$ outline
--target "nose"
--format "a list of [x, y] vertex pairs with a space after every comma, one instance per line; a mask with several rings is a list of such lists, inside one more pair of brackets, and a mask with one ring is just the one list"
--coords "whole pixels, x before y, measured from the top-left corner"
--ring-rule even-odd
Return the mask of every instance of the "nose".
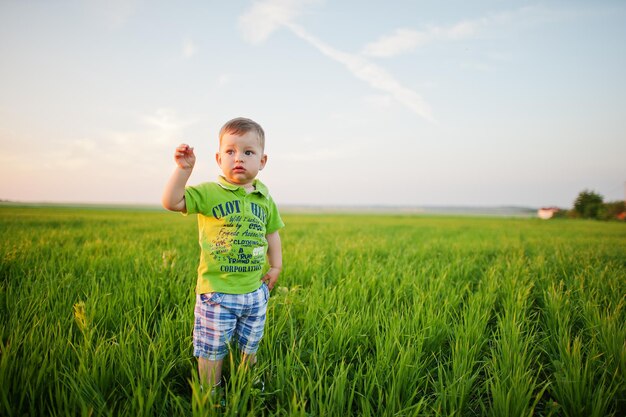
[[243, 162], [244, 158], [243, 157], [243, 153], [236, 153], [235, 157], [235, 161], [238, 162]]

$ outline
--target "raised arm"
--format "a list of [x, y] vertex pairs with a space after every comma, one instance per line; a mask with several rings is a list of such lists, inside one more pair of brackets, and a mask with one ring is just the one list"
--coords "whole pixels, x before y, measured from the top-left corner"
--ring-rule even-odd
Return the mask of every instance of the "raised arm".
[[265, 236], [267, 237], [268, 247], [267, 255], [270, 268], [266, 274], [262, 279], [268, 286], [269, 289], [272, 290], [277, 281], [282, 268], [282, 252], [280, 236], [278, 231], [276, 231]]
[[195, 155], [192, 148], [186, 144], [182, 144], [176, 148], [174, 158], [177, 166], [166, 185], [162, 197], [162, 206], [168, 210], [182, 212], [186, 212], [185, 193], [185, 187], [195, 164]]

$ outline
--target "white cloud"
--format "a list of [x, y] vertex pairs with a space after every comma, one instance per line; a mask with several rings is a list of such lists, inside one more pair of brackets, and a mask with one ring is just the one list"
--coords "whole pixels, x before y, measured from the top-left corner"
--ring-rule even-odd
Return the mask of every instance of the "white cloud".
[[432, 34], [427, 32], [419, 32], [415, 30], [402, 28], [400, 29], [396, 29], [392, 35], [387, 35], [382, 37], [378, 40], [365, 46], [363, 49], [363, 54], [376, 57], [385, 57], [397, 55], [404, 52], [409, 51], [428, 42], [432, 38]]
[[190, 39], [186, 39], [183, 41], [182, 50], [182, 56], [187, 59], [188, 59], [194, 56], [197, 52], [197, 47], [194, 41]]
[[256, 1], [247, 13], [242, 15], [239, 19], [239, 27], [242, 32], [245, 39], [252, 43], [259, 43], [267, 39], [271, 33], [280, 27], [292, 21], [301, 14], [305, 6], [319, 2], [316, 0], [268, 0], [264, 1]]
[[515, 10], [489, 14], [480, 18], [462, 21], [448, 26], [440, 25], [431, 25], [422, 30], [417, 30], [409, 28], [399, 28], [389, 35], [384, 35], [377, 40], [366, 45], [362, 51], [363, 55], [380, 58], [391, 57], [414, 50], [434, 42], [443, 42], [460, 41], [476, 37], [494, 27], [501, 27], [507, 25], [531, 24], [535, 22], [552, 21], [565, 18], [572, 13], [568, 11], [551, 10], [535, 6], [528, 6]]
[[429, 105], [421, 97], [418, 93], [404, 86], [382, 68], [370, 62], [358, 55], [346, 53], [336, 49], [318, 39], [293, 22], [295, 18], [301, 14], [304, 6], [310, 4], [311, 0], [268, 0], [260, 2], [255, 2], [250, 10], [239, 18], [239, 25], [245, 39], [252, 43], [257, 43], [266, 40], [272, 32], [280, 27], [284, 27], [328, 57], [342, 64], [357, 78], [367, 83], [373, 88], [386, 93], [418, 115], [428, 120], [433, 121], [432, 113]]
[[292, 23], [285, 24], [293, 33], [313, 46], [326, 56], [342, 64], [356, 77], [369, 84], [371, 87], [389, 94], [397, 101], [407, 107], [420, 116], [430, 121], [434, 121], [430, 107], [421, 97], [418, 93], [404, 86], [382, 68], [360, 56], [343, 52], [333, 48], [308, 33], [302, 28]]
[[343, 159], [344, 157], [340, 151], [336, 149], [317, 149], [309, 152], [297, 153], [290, 153], [276, 154], [272, 157], [278, 160], [297, 161], [323, 161]]
[[140, 1], [141, 0], [110, 0], [106, 1], [94, 0], [86, 0], [83, 3], [90, 12], [104, 20], [108, 26], [112, 29], [123, 27], [130, 20], [132, 16], [136, 14]]
[[84, 152], [90, 152], [95, 150], [97, 146], [96, 142], [94, 140], [90, 139], [77, 139], [73, 141], [72, 140], [73, 147]]
[[217, 84], [219, 87], [223, 87], [229, 85], [232, 80], [233, 76], [232, 74], [224, 73], [219, 76], [217, 80]]
[[198, 122], [200, 118], [191, 118], [183, 119], [179, 117], [176, 110], [168, 108], [158, 108], [154, 114], [148, 115], [141, 117], [143, 123], [163, 131], [174, 132], [179, 131]]
[[[0, 163], [3, 172], [12, 171], [19, 173], [33, 173], [63, 175], [63, 173], [74, 175], [78, 171], [88, 168], [93, 171], [114, 171], [116, 175], [131, 172], [136, 175], [143, 176], [159, 173], [165, 163], [172, 160], [173, 150], [183, 139], [186, 128], [198, 122], [201, 118], [191, 119], [181, 119], [174, 109], [157, 109], [153, 114], [138, 118], [135, 128], [124, 130], [115, 130], [95, 132], [89, 137], [65, 139], [52, 139], [48, 146], [33, 146], [28, 158], [24, 160], [21, 149], [11, 149], [0, 145]], [[29, 143], [28, 138], [18, 138], [19, 141]], [[154, 161], [164, 161], [161, 165]]]
[[488, 23], [489, 19], [481, 19], [474, 21], [464, 21], [449, 27], [432, 26], [422, 31], [404, 28], [398, 29], [391, 35], [387, 35], [382, 37], [376, 41], [366, 45], [363, 49], [362, 54], [374, 57], [389, 57], [398, 55], [415, 49], [435, 41], [456, 41], [470, 38], [476, 35], [482, 25]]

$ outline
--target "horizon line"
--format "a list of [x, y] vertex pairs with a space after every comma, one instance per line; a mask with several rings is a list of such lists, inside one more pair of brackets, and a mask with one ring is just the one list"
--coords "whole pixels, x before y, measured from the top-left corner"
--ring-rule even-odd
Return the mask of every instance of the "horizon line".
[[[526, 215], [535, 214], [540, 207], [508, 204], [494, 205], [442, 204], [426, 204], [420, 205], [412, 204], [316, 204], [298, 203], [300, 204], [281, 204], [280, 209], [286, 213], [307, 212], [348, 212], [352, 211], [361, 212], [384, 212], [388, 213], [427, 214], [437, 213], [448, 214], [477, 214]], [[0, 199], [0, 206], [29, 207], [87, 208], [140, 209], [160, 210], [167, 211], [158, 203], [100, 202], [62, 202], [40, 201], [25, 201]]]

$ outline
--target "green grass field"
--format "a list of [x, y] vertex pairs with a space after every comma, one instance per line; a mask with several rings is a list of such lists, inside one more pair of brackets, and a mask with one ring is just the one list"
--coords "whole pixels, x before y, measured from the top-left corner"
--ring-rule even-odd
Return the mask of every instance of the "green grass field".
[[[157, 211], [0, 207], [0, 320], [0, 416], [183, 416], [187, 415], [276, 416], [626, 416], [626, 224], [589, 221], [382, 215], [284, 215], [287, 227], [282, 233], [285, 269], [269, 303], [267, 332], [259, 352], [260, 366], [253, 370], [238, 369], [236, 354], [227, 362], [227, 407], [217, 410], [199, 389], [192, 352], [192, 337], [195, 272], [199, 253], [195, 217]], [[266, 382], [264, 393], [252, 388], [252, 383], [260, 375]]]

